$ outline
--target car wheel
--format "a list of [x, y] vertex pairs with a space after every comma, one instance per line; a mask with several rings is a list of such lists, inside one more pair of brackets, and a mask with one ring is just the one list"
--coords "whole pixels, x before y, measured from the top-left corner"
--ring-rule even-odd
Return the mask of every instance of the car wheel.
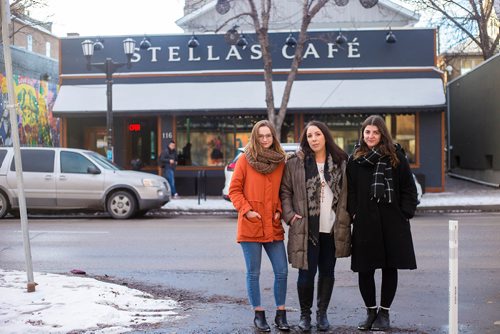
[[6, 216], [10, 209], [10, 205], [7, 197], [4, 193], [0, 192], [0, 218], [4, 218]]
[[115, 219], [127, 219], [131, 217], [135, 214], [136, 208], [136, 204], [135, 197], [130, 193], [126, 191], [116, 191], [109, 196], [107, 203], [107, 210], [110, 215]]

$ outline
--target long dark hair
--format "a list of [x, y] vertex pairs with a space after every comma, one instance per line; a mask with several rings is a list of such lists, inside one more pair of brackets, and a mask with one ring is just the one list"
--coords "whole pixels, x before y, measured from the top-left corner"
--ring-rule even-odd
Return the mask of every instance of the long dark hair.
[[359, 142], [360, 146], [354, 153], [354, 158], [358, 158], [366, 154], [371, 150], [363, 140], [363, 136], [365, 128], [369, 125], [376, 126], [381, 134], [381, 138], [380, 142], [377, 147], [382, 155], [390, 156], [391, 164], [394, 168], [399, 164], [399, 160], [396, 154], [396, 149], [391, 135], [388, 129], [384, 120], [381, 116], [377, 115], [370, 115], [362, 124]]
[[339, 164], [343, 161], [347, 160], [348, 156], [335, 142], [326, 124], [322, 122], [313, 120], [307, 123], [304, 128], [301, 134], [300, 139], [300, 146], [302, 150], [306, 156], [313, 155], [315, 154], [310, 147], [307, 138], [307, 131], [309, 127], [314, 126], [318, 127], [324, 136], [325, 138], [325, 144], [327, 152], [332, 156], [332, 159], [335, 164]]

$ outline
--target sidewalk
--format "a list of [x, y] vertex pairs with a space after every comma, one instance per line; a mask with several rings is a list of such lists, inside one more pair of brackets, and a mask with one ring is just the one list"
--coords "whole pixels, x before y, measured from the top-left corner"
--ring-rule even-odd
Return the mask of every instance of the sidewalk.
[[[462, 180], [446, 177], [445, 184], [445, 192], [437, 193], [425, 193], [422, 197], [421, 202], [417, 208], [417, 212], [456, 212], [493, 211], [500, 211], [500, 188], [494, 188]], [[236, 211], [230, 202], [223, 199], [222, 196], [208, 196], [206, 201], [202, 198], [199, 202], [197, 197], [182, 197], [178, 199], [174, 199], [165, 205], [162, 209], [169, 214], [204, 214], [208, 213], [213, 214], [236, 214]]]

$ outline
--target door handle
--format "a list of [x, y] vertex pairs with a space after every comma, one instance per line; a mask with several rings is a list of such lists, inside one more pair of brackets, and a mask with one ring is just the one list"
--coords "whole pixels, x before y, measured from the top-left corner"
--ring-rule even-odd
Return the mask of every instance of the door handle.
[[62, 175], [58, 177], [60, 178], [58, 179], [65, 181], [67, 179], [66, 176]]
[[43, 178], [46, 180], [51, 180], [52, 179], [52, 175], [47, 175]]

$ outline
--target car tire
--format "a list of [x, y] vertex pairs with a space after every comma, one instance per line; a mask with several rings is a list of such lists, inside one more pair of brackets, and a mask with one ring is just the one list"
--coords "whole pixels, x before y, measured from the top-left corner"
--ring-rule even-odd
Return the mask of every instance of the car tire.
[[133, 217], [137, 209], [135, 208], [137, 207], [135, 198], [130, 192], [124, 191], [116, 191], [111, 194], [108, 198], [107, 203], [107, 210], [111, 217], [115, 219], [127, 219]]
[[8, 199], [6, 195], [2, 192], [0, 192], [0, 218], [4, 218], [10, 210], [10, 204]]

